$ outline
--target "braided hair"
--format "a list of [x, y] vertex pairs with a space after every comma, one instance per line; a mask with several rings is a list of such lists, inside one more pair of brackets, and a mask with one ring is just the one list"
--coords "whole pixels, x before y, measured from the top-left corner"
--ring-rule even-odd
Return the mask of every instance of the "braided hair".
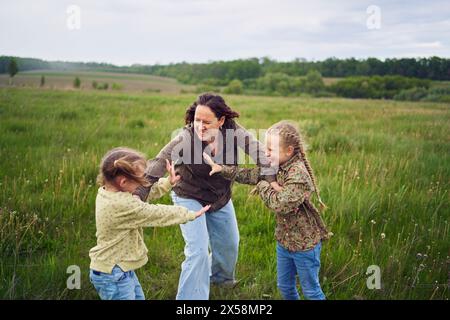
[[320, 192], [317, 186], [316, 179], [312, 168], [306, 155], [306, 149], [303, 137], [302, 136], [297, 128], [297, 125], [291, 121], [284, 120], [272, 125], [268, 130], [268, 134], [276, 132], [279, 136], [279, 140], [281, 144], [285, 147], [290, 146], [294, 147], [294, 153], [299, 155], [306, 168], [308, 172], [314, 187], [314, 190], [317, 195], [319, 203], [322, 209], [326, 209], [326, 205], [323, 202], [320, 196]]

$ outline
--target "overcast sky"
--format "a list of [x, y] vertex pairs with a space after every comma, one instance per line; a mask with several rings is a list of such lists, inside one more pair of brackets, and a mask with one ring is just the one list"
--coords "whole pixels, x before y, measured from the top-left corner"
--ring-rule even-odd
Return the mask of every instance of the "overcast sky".
[[[321, 60], [332, 56], [340, 58], [353, 57], [414, 57], [433, 56], [450, 57], [450, 0], [417, 1], [353, 0], [332, 1], [316, 0], [279, 0], [275, 1], [257, 0], [84, 0], [37, 0], [0, 0], [0, 55], [11, 55], [51, 60], [107, 62], [120, 65], [180, 62], [202, 62], [266, 56], [279, 60], [291, 60], [295, 58], [305, 58], [309, 60]], [[77, 15], [73, 11], [67, 12], [70, 5], [76, 5], [80, 10], [80, 29], [77, 28]], [[377, 12], [366, 10], [371, 4], [380, 8], [380, 20], [376, 20]]]

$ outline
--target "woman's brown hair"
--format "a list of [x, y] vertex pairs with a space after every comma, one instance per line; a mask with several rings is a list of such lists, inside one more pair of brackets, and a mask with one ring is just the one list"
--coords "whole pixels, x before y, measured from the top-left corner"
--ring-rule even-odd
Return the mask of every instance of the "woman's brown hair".
[[143, 175], [137, 175], [138, 167], [142, 166], [144, 169], [146, 165], [146, 157], [141, 153], [132, 149], [124, 147], [119, 147], [108, 151], [102, 159], [97, 179], [97, 183], [101, 186], [108, 182], [112, 183], [117, 176], [121, 175], [138, 183], [144, 186], [150, 185]]
[[215, 115], [218, 120], [223, 116], [225, 117], [225, 121], [223, 127], [226, 129], [235, 129], [236, 125], [234, 119], [235, 118], [239, 117], [239, 113], [233, 110], [226, 104], [224, 100], [220, 95], [215, 95], [210, 93], [206, 93], [199, 96], [195, 102], [186, 110], [185, 119], [185, 124], [190, 124], [194, 121], [195, 111], [198, 105], [203, 105], [209, 107]]

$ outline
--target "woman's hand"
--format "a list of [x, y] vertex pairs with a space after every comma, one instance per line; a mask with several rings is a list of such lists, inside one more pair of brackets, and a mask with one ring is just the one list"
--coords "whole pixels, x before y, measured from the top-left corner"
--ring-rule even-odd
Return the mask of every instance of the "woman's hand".
[[276, 191], [279, 192], [283, 189], [282, 188], [278, 183], [277, 181], [274, 181], [270, 183], [271, 187]]
[[212, 169], [209, 174], [211, 176], [214, 174], [222, 171], [222, 166], [215, 163], [211, 157], [207, 154], [204, 152], [203, 151], [203, 156], [206, 162], [210, 165]]
[[196, 215], [196, 219], [197, 218], [201, 216], [206, 212], [208, 211], [211, 206], [212, 205], [206, 205], [208, 206], [204, 206], [201, 210], [197, 211], [195, 217]]
[[169, 162], [170, 161], [166, 159], [166, 169], [169, 174], [169, 180], [172, 186], [176, 185], [176, 184], [181, 178], [181, 176], [175, 172], [175, 167], [174, 169], [173, 163]]

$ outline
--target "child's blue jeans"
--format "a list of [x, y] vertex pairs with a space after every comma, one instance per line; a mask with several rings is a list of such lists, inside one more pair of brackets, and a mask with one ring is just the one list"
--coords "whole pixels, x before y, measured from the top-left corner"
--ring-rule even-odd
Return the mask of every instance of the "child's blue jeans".
[[299, 300], [299, 295], [296, 286], [296, 275], [298, 275], [303, 294], [306, 299], [315, 300], [324, 300], [325, 296], [320, 286], [319, 279], [320, 259], [321, 243], [319, 242], [313, 249], [305, 251], [299, 251], [291, 252], [277, 242], [277, 283], [282, 295], [285, 300]]
[[111, 274], [90, 270], [90, 281], [94, 286], [102, 300], [145, 300], [145, 297], [142, 288], [134, 271], [130, 271], [124, 272], [117, 264], [113, 269]]

